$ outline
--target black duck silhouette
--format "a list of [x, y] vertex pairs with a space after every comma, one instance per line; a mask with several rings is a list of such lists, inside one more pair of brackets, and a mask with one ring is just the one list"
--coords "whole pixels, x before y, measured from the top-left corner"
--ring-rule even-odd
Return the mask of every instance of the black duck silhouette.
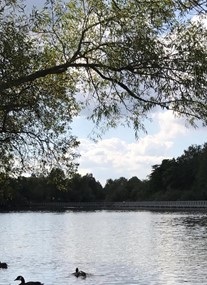
[[17, 281], [18, 280], [22, 282], [18, 284], [21, 285], [42, 285], [44, 284], [38, 281], [33, 281], [25, 282], [25, 280], [22, 276], [18, 276], [14, 281]]
[[0, 262], [0, 268], [5, 269], [9, 268], [8, 267], [7, 263], [3, 262]]
[[79, 270], [77, 267], [75, 271], [73, 274], [75, 276], [78, 278], [78, 277], [82, 277], [85, 278], [86, 277], [86, 273], [83, 271], [79, 271]]

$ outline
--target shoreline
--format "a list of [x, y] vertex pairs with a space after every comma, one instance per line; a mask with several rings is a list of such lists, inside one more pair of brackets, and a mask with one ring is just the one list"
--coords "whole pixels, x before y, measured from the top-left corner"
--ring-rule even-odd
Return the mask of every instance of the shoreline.
[[75, 211], [82, 211], [105, 210], [120, 210], [124, 211], [137, 210], [162, 211], [207, 211], [207, 200], [201, 201], [148, 201], [126, 202], [127, 201], [119, 202], [31, 202], [23, 205], [7, 206], [0, 205], [0, 211], [50, 211], [64, 211], [68, 210]]

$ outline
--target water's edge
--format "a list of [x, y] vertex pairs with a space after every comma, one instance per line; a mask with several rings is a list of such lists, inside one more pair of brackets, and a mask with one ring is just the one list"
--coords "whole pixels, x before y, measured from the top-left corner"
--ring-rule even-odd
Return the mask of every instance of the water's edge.
[[207, 211], [207, 201], [145, 201], [127, 202], [122, 202], [37, 202], [31, 202], [25, 205], [17, 205], [8, 209], [0, 205], [0, 211], [3, 210], [44, 210], [128, 210], [155, 210], [155, 211], [159, 210], [167, 211], [165, 210], [177, 211], [175, 210], [184, 211], [188, 211], [194, 210], [203, 211]]

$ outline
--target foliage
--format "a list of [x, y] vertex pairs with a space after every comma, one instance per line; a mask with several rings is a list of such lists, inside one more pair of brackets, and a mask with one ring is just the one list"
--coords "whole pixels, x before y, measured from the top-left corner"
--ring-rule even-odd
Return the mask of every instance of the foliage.
[[[48, 170], [63, 165], [70, 170], [74, 170], [73, 160], [76, 156], [74, 149], [78, 144], [70, 132], [70, 122], [83, 106], [91, 111], [89, 117], [102, 127], [114, 127], [120, 123], [132, 124], [136, 132], [143, 128], [143, 121], [155, 107], [173, 110], [177, 115], [185, 116], [192, 125], [199, 119], [205, 126], [207, 122], [206, 95], [206, 69], [207, 59], [206, 38], [207, 32], [202, 20], [206, 15], [206, 4], [201, 0], [164, 0], [152, 1], [134, 0], [130, 1], [118, 0], [73, 0], [66, 2], [62, 0], [47, 0], [41, 11], [34, 8], [31, 15], [27, 15], [24, 1], [12, 0], [3, 0], [0, 4], [0, 155], [0, 169], [5, 171], [14, 170], [21, 163], [24, 169], [34, 167]], [[36, 157], [40, 158], [37, 164]]]
[[125, 201], [126, 199], [126, 191], [127, 179], [123, 177], [120, 177], [120, 178], [113, 181], [112, 179], [109, 179], [106, 184], [105, 187], [106, 197], [106, 201]]
[[149, 180], [151, 197], [152, 199], [177, 200], [184, 200], [207, 199], [207, 181], [206, 177], [207, 165], [206, 155], [207, 149], [207, 144], [204, 144], [204, 146], [198, 146], [194, 145], [189, 147], [188, 150], [184, 151], [184, 154], [176, 159], [168, 160], [163, 160], [161, 164], [154, 166]]
[[0, 205], [12, 208], [27, 204], [31, 201], [40, 202], [53, 202], [57, 201], [68, 202], [97, 202], [104, 201], [111, 202], [134, 201], [157, 200], [207, 200], [207, 143], [202, 146], [198, 146], [194, 145], [189, 147], [180, 157], [166, 160], [163, 160], [161, 164], [153, 166], [148, 180], [141, 181], [137, 177], [133, 177], [128, 180], [123, 177], [114, 180], [108, 179], [104, 187], [94, 178], [92, 174], [81, 175], [76, 173], [70, 178], [66, 177], [62, 170], [55, 168], [46, 176], [41, 175], [37, 176], [33, 175], [29, 177], [20, 177], [17, 179], [13, 179], [7, 175], [1, 173], [0, 178]]
[[[16, 205], [24, 205], [31, 201], [34, 202], [40, 202], [42, 201], [49, 202], [53, 201], [76, 202], [101, 201], [104, 200], [104, 195], [103, 188], [99, 182], [95, 180], [92, 174], [88, 174], [84, 176], [78, 174], [74, 174], [72, 178], [65, 178], [64, 173], [61, 169], [52, 169], [50, 173], [46, 176], [41, 175], [37, 176], [33, 175], [29, 177], [20, 177], [17, 179], [13, 179], [13, 183], [11, 184], [10, 178], [4, 179], [4, 185], [2, 178], [0, 186], [0, 205], [6, 205], [14, 207]], [[12, 190], [12, 196], [11, 193], [11, 188]]]
[[[39, 173], [49, 170], [56, 165], [58, 167], [62, 166], [65, 171], [69, 173], [75, 171], [77, 166], [73, 161], [76, 156], [75, 149], [78, 145], [76, 139], [70, 133], [70, 124], [74, 115], [78, 109], [70, 90], [75, 88], [71, 78], [66, 80], [66, 75], [63, 74], [59, 75], [49, 75], [45, 78], [40, 78], [32, 83], [28, 81], [19, 85], [1, 89], [0, 96], [0, 171], [9, 172], [13, 174], [17, 171], [21, 170]], [[40, 46], [37, 45], [37, 40], [33, 34], [31, 25], [32, 18], [28, 18], [24, 13], [23, 7], [17, 4], [18, 1], [2, 1], [0, 5], [0, 82], [1, 86], [6, 83], [11, 82], [17, 78], [27, 76], [43, 66], [43, 60], [45, 62], [49, 59], [44, 56]]]

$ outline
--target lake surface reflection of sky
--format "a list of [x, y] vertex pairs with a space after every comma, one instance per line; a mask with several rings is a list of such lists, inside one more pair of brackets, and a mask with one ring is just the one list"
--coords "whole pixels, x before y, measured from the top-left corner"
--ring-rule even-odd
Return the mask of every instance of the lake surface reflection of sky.
[[[14, 279], [19, 275], [23, 275], [27, 281], [40, 281], [47, 285], [62, 284], [68, 284], [101, 285], [113, 284], [122, 285], [138, 284], [145, 285], [177, 285], [186, 283], [190, 285], [201, 284], [206, 284], [207, 276], [207, 257], [206, 253], [207, 245], [207, 214], [203, 213], [166, 212], [128, 211], [110, 211], [76, 212], [66, 211], [68, 212], [38, 212], [0, 213], [0, 261], [7, 262], [9, 266], [7, 270], [0, 270], [0, 285], [19, 284]], [[84, 280], [75, 278], [72, 274], [77, 267], [91, 274]]]

